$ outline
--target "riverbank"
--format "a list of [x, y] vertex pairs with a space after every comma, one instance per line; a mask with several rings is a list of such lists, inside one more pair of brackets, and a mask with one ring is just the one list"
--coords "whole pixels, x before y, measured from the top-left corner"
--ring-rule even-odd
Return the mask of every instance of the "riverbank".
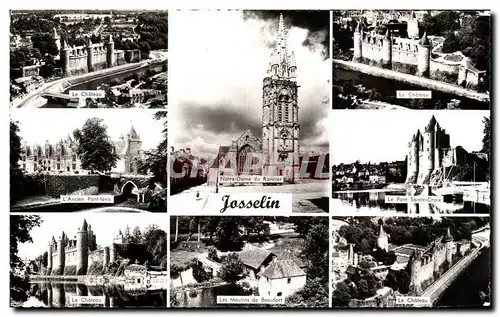
[[370, 75], [384, 78], [412, 85], [416, 85], [420, 87], [440, 91], [445, 93], [452, 94], [486, 103], [490, 103], [490, 96], [485, 93], [481, 93], [466, 89], [459, 86], [423, 77], [402, 73], [395, 71], [372, 66], [356, 62], [333, 59], [333, 63], [334, 65], [343, 69], [359, 72]]

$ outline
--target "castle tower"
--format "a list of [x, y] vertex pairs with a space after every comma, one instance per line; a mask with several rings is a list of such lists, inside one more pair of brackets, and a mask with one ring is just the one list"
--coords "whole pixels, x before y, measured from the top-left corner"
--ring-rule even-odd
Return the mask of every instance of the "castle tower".
[[112, 245], [111, 243], [110, 252], [110, 257], [109, 261], [111, 262], [115, 262], [117, 259], [117, 252], [116, 247], [114, 242]]
[[64, 41], [62, 45], [62, 47], [60, 51], [60, 56], [61, 66], [63, 73], [63, 77], [69, 77], [70, 75], [70, 59], [71, 49], [66, 41]]
[[414, 289], [416, 293], [416, 295], [420, 295], [422, 291], [419, 276], [421, 269], [422, 264], [421, 263], [421, 254], [419, 250], [414, 250], [414, 252], [411, 259], [410, 258], [411, 264], [411, 269], [410, 284]]
[[435, 150], [434, 159], [434, 169], [439, 169], [442, 167], [442, 163], [443, 153], [441, 150], [443, 145], [443, 136], [444, 132], [441, 128], [438, 122], [436, 122], [435, 127], [435, 141], [434, 152]]
[[263, 153], [266, 157], [264, 175], [284, 176], [285, 182], [293, 183], [299, 171], [299, 128], [297, 95], [299, 87], [296, 82], [296, 73], [297, 67], [294, 53], [288, 54], [287, 43], [283, 15], [280, 15], [276, 45], [270, 59], [270, 67], [263, 81], [262, 135]]
[[87, 273], [88, 263], [88, 234], [87, 230], [88, 228], [86, 220], [84, 220], [82, 228], [78, 230], [77, 235], [77, 275], [84, 275]]
[[53, 242], [54, 238], [52, 236], [52, 238], [49, 242], [48, 247], [47, 266], [46, 275], [50, 275], [53, 265]]
[[392, 41], [391, 34], [389, 28], [387, 28], [386, 33], [383, 39], [382, 40], [382, 64], [387, 68], [391, 68], [392, 60]]
[[92, 72], [94, 70], [93, 63], [93, 45], [90, 38], [89, 38], [86, 46], [87, 56], [87, 66], [88, 72]]
[[443, 240], [445, 242], [446, 252], [446, 259], [451, 267], [452, 264], [453, 252], [453, 243], [454, 239], [452, 235], [451, 234], [449, 226], [447, 229], [447, 232]]
[[434, 169], [435, 145], [435, 134], [436, 120], [433, 115], [425, 129], [423, 136], [423, 141], [422, 150], [420, 153], [419, 163], [419, 167], [418, 184], [429, 184], [430, 177]]
[[107, 267], [107, 266], [110, 262], [110, 248], [108, 247], [104, 247], [103, 252], [103, 268]]
[[362, 50], [363, 34], [363, 30], [361, 25], [362, 21], [359, 21], [354, 32], [354, 38], [353, 36], [354, 44], [354, 52], [353, 59], [354, 61], [358, 61], [362, 59]]
[[63, 231], [62, 234], [57, 241], [57, 247], [58, 251], [56, 259], [56, 266], [57, 270], [56, 274], [61, 275], [65, 274], [64, 273], [65, 263], [65, 234]]
[[57, 47], [58, 52], [60, 52], [61, 48], [61, 39], [57, 32], [56, 28], [54, 27], [53, 29], [52, 38], [55, 43]]
[[414, 39], [418, 39], [419, 35], [419, 26], [418, 21], [414, 12], [412, 10], [410, 17], [407, 22], [407, 30], [408, 38]]
[[417, 67], [419, 76], [426, 77], [428, 78], [430, 74], [430, 62], [431, 44], [426, 34], [426, 32], [424, 32], [424, 34], [419, 42], [418, 49], [418, 63]]
[[128, 149], [127, 153], [127, 157], [125, 160], [125, 173], [138, 173], [137, 161], [142, 158], [142, 141], [140, 140], [140, 136], [136, 131], [133, 126], [132, 121], [130, 121], [129, 129], [125, 135], [126, 142], [128, 143], [127, 147]]
[[407, 176], [406, 183], [416, 183], [417, 181], [419, 168], [419, 153], [421, 134], [419, 129], [414, 136], [409, 144], [409, 153], [407, 159]]
[[380, 227], [378, 240], [377, 238], [377, 246], [381, 249], [385, 250], [387, 253], [388, 249], [388, 237], [386, 233], [383, 228], [383, 226], [381, 223]]
[[440, 247], [441, 247], [435, 240], [434, 242], [432, 252], [433, 265], [434, 264], [433, 270], [435, 274], [439, 273], [439, 268], [441, 263], [439, 260]]
[[115, 62], [114, 44], [111, 33], [108, 38], [108, 42], [106, 43], [107, 53], [106, 57], [107, 67], [109, 68], [115, 66], [116, 60]]

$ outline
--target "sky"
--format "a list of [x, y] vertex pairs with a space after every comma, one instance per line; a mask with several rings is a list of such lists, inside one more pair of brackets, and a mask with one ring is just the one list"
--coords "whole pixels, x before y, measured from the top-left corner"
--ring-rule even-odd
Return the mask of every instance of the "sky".
[[144, 110], [107, 109], [101, 110], [90, 109], [88, 110], [77, 110], [45, 109], [35, 110], [31, 109], [29, 110], [16, 110], [12, 112], [12, 121], [19, 121], [20, 133], [21, 139], [29, 144], [38, 144], [43, 145], [47, 139], [50, 142], [55, 142], [67, 137], [69, 133], [72, 136], [74, 130], [82, 127], [87, 119], [94, 117], [98, 117], [104, 119], [104, 123], [108, 128], [108, 134], [112, 140], [117, 141], [121, 134], [125, 134], [129, 129], [131, 122], [134, 128], [139, 135], [142, 142], [142, 150], [148, 150], [154, 148], [160, 143], [163, 138], [163, 121], [153, 119], [154, 111]]
[[97, 245], [103, 246], [108, 246], [113, 242], [113, 238], [120, 230], [124, 231], [128, 224], [132, 231], [138, 225], [142, 231], [151, 224], [155, 224], [161, 229], [167, 231], [167, 216], [164, 214], [142, 213], [129, 213], [125, 214], [121, 213], [80, 213], [76, 213], [44, 214], [40, 216], [43, 221], [40, 226], [32, 229], [30, 233], [34, 243], [27, 243], [19, 244], [19, 251], [18, 255], [22, 258], [33, 259], [47, 251], [49, 241], [54, 237], [56, 241], [63, 231], [71, 239], [75, 236], [79, 228], [81, 228], [84, 220], [85, 219], [95, 233]]
[[[270, 55], [274, 47], [278, 23], [277, 14], [257, 12], [225, 11], [170, 11], [169, 22], [172, 30], [182, 30], [182, 32], [170, 32], [169, 37], [169, 75], [176, 80], [169, 83], [169, 138], [175, 149], [190, 147], [192, 154], [202, 156], [216, 154], [220, 145], [229, 145], [241, 135], [249, 126], [256, 136], [261, 138], [262, 102], [262, 82], [269, 64]], [[298, 15], [290, 16], [284, 15], [285, 25], [289, 32], [288, 41], [289, 53], [293, 50], [296, 56], [299, 105], [300, 142], [301, 151], [307, 152], [314, 151], [328, 153], [328, 134], [327, 125], [329, 106], [331, 67], [325, 57], [329, 54], [322, 43], [328, 43], [329, 15], [325, 15], [323, 30], [318, 27], [318, 17], [312, 13], [307, 15], [309, 23], [295, 23], [302, 20]]]
[[489, 117], [489, 111], [461, 110], [431, 111], [425, 110], [412, 111], [374, 110], [345, 110], [343, 111], [333, 111], [331, 117], [330, 140], [332, 165], [337, 165], [341, 163], [352, 163], [359, 159], [362, 163], [404, 160], [408, 150], [408, 144], [419, 128], [422, 133], [433, 114], [442, 128], [450, 135], [450, 142], [452, 147], [461, 146], [469, 152], [478, 151], [482, 148], [483, 128], [483, 117]]

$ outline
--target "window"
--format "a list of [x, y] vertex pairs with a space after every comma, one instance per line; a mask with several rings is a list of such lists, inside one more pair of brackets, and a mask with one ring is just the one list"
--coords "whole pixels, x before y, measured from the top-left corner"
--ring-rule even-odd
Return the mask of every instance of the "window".
[[60, 161], [61, 160], [60, 156], [57, 156], [57, 161]]
[[141, 279], [139, 277], [137, 280], [137, 283], [141, 283]]
[[38, 158], [37, 156], [34, 156], [34, 162], [37, 162]]
[[76, 170], [76, 164], [72, 164], [72, 169], [75, 170]]
[[277, 295], [278, 296], [282, 296], [282, 292], [278, 292]]
[[277, 121], [280, 122], [282, 121], [282, 113], [283, 111], [282, 106], [280, 103], [278, 106], [278, 114]]
[[287, 284], [291, 284], [291, 278], [288, 278], [287, 280]]
[[60, 170], [61, 166], [58, 162], [56, 169], [57, 167], [57, 170]]
[[72, 155], [72, 161], [76, 161], [76, 155]]

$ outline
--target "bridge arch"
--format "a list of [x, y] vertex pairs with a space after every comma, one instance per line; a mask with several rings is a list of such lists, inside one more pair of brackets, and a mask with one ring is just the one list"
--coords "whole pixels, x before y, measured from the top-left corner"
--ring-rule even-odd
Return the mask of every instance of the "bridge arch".
[[127, 193], [127, 195], [129, 195], [131, 194], [134, 187], [135, 187], [136, 190], [139, 190], [138, 186], [132, 181], [130, 180], [126, 182], [125, 183], [122, 187], [120, 193], [121, 191], [121, 194]]

